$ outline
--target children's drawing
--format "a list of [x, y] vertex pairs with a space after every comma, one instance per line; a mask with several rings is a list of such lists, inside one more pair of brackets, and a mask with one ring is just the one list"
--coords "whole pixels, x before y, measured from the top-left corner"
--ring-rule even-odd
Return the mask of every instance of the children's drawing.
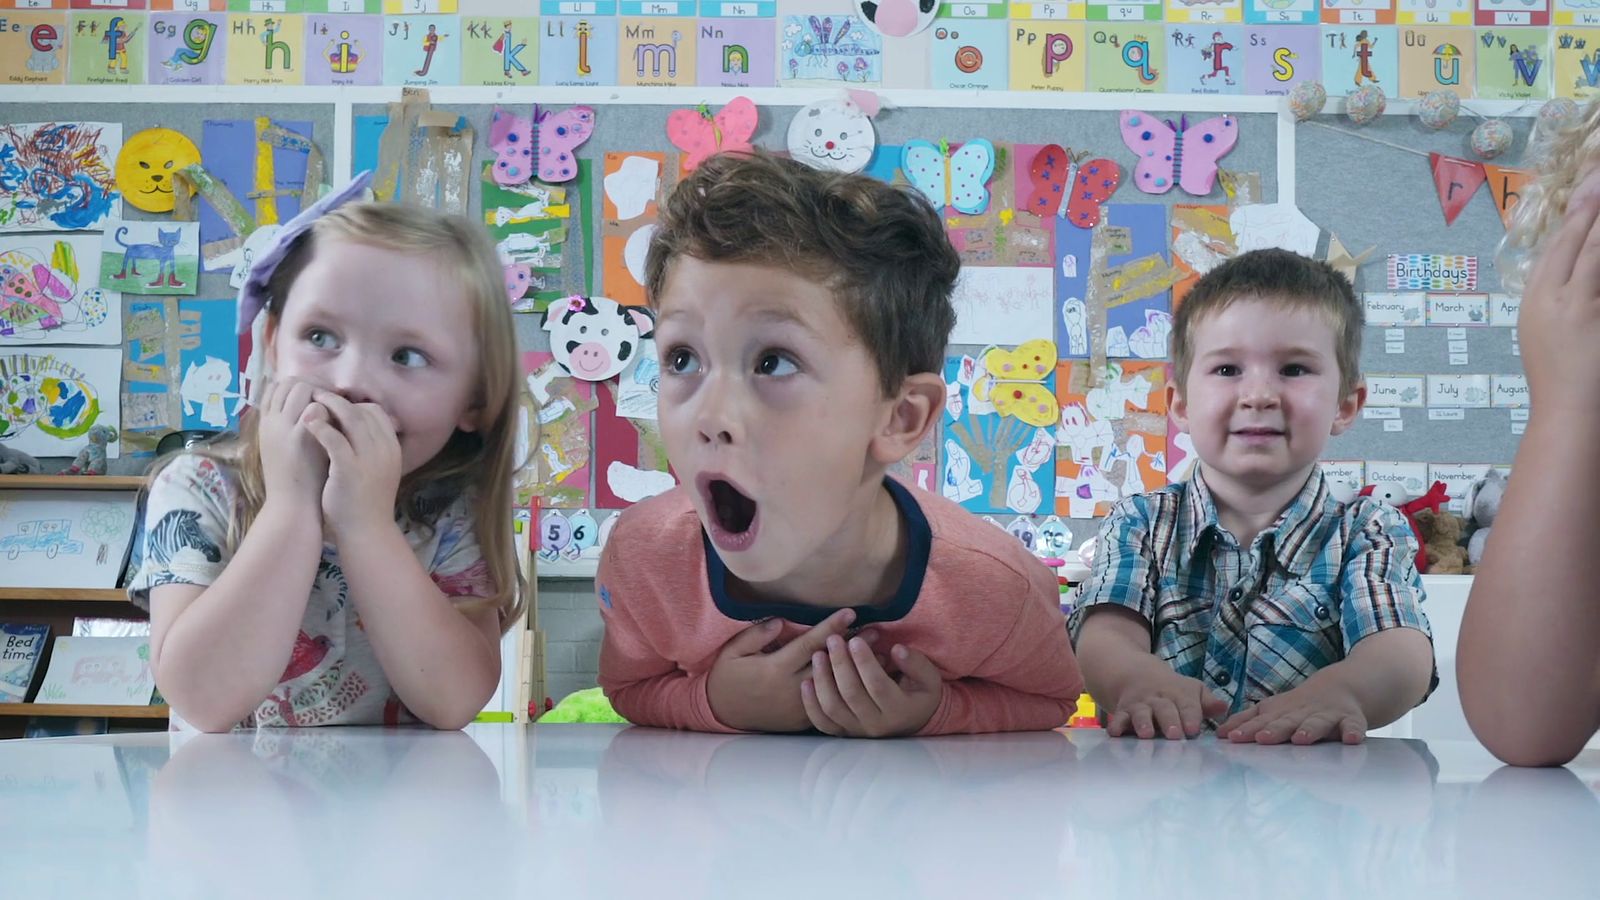
[[603, 292], [625, 306], [644, 306], [646, 301], [642, 276], [643, 249], [647, 248], [649, 232], [639, 233], [653, 226], [658, 216], [657, 197], [669, 194], [679, 172], [678, 165], [668, 165], [667, 153], [606, 153], [604, 159], [605, 172], [602, 211], [602, 285]]
[[115, 169], [118, 187], [128, 203], [139, 209], [151, 212], [171, 212], [175, 206], [177, 184], [173, 177], [187, 167], [201, 162], [201, 153], [190, 138], [181, 133], [167, 128], [150, 128], [139, 132], [127, 139], [117, 157]]
[[[1038, 509], [1053, 489], [1056, 467], [1054, 449], [1055, 440], [1049, 428], [1035, 426], [1020, 418], [1000, 413], [985, 389], [991, 380], [983, 365], [971, 357], [953, 357], [946, 360], [945, 381], [960, 402], [946, 405], [944, 418], [945, 454], [941, 493], [972, 511], [994, 513], [1007, 512], [1030, 513]], [[1055, 374], [1051, 370], [1038, 385], [1048, 396], [1055, 396]]]
[[556, 187], [537, 180], [527, 180], [518, 185], [506, 186], [495, 182], [492, 164], [485, 164], [482, 185], [484, 219], [497, 243], [497, 248], [504, 270], [508, 298], [514, 312], [534, 312], [563, 295], [563, 248], [567, 239], [575, 196], [568, 196], [587, 186], [586, 174], [567, 187]]
[[528, 427], [518, 430], [524, 441], [536, 430], [538, 445], [519, 447], [519, 458], [532, 460], [530, 469], [517, 475], [517, 491], [520, 504], [526, 504], [531, 497], [538, 496], [545, 508], [576, 508], [590, 505], [589, 460], [591, 441], [591, 412], [595, 409], [594, 384], [573, 379], [556, 363], [551, 353], [532, 351], [523, 354], [523, 366], [533, 406], [529, 413]]
[[[121, 348], [72, 348], [51, 348], [0, 355], [0, 441], [12, 449], [36, 456], [74, 456], [84, 436], [97, 424], [119, 428], [117, 396], [120, 390]], [[112, 456], [118, 455], [113, 444]]]
[[1129, 110], [1121, 113], [1120, 126], [1123, 143], [1139, 157], [1134, 176], [1135, 186], [1142, 192], [1155, 194], [1166, 193], [1177, 183], [1188, 194], [1203, 196], [1210, 193], [1216, 181], [1219, 160], [1234, 147], [1238, 139], [1237, 120], [1225, 115], [1206, 120], [1190, 128], [1185, 117], [1177, 124], [1161, 121], [1147, 113]]
[[1180, 205], [1173, 206], [1171, 226], [1172, 263], [1182, 276], [1173, 288], [1173, 307], [1175, 311], [1181, 301], [1204, 274], [1236, 254], [1236, 245], [1229, 219], [1230, 211], [1227, 206]]
[[5, 574], [0, 583], [13, 587], [66, 588], [115, 588], [133, 534], [136, 499], [132, 494], [110, 491], [0, 491], [0, 553]]
[[1164, 363], [1121, 362], [1107, 365], [1101, 385], [1090, 386], [1090, 363], [1061, 361], [1056, 372], [1061, 418], [1058, 433], [1056, 514], [1076, 518], [1088, 518], [1106, 515], [1114, 501], [1167, 484], [1166, 447], [1167, 438], [1166, 367]]
[[[244, 205], [257, 231], [288, 222], [317, 199], [321, 179], [319, 174], [308, 190], [307, 174], [314, 168], [321, 173], [321, 152], [312, 141], [314, 129], [312, 121], [279, 121], [264, 119], [208, 120], [202, 125], [201, 144], [204, 169], [229, 194]], [[238, 249], [254, 232], [243, 223], [231, 223], [210, 201], [199, 206], [200, 240], [206, 271], [233, 270], [239, 259], [228, 254]]]
[[1056, 220], [1056, 297], [1062, 298], [1056, 338], [1065, 358], [1086, 359], [1092, 350], [1089, 329], [1091, 282], [1095, 282], [1094, 296], [1105, 312], [1105, 354], [1111, 358], [1165, 358], [1171, 326], [1170, 292], [1166, 287], [1171, 270], [1166, 261], [1169, 243], [1165, 205], [1116, 203], [1105, 206], [1106, 221], [1097, 231], [1109, 226], [1120, 235], [1098, 269], [1092, 269], [1090, 261], [1094, 232], [1070, 226], [1065, 220]]
[[76, 637], [62, 636], [55, 639], [49, 666], [36, 698], [36, 702], [108, 705], [148, 705], [156, 688], [150, 664], [150, 637]]
[[621, 373], [618, 384], [617, 411], [619, 415], [628, 418], [656, 420], [660, 381], [660, 368], [655, 342], [649, 338], [642, 340], [638, 350], [634, 355], [634, 362]]
[[653, 321], [643, 309], [624, 307], [609, 298], [573, 296], [555, 305], [544, 314], [543, 327], [550, 335], [551, 346], [556, 362], [575, 377], [587, 381], [604, 381], [617, 375], [634, 359], [643, 339], [653, 334]]
[[951, 208], [964, 215], [980, 215], [988, 209], [990, 197], [987, 185], [994, 172], [996, 161], [995, 147], [989, 140], [980, 138], [970, 141], [953, 151], [945, 140], [936, 145], [924, 140], [909, 140], [904, 146], [901, 167], [908, 180], [940, 211]]
[[126, 293], [170, 295], [195, 293], [199, 266], [199, 223], [193, 222], [120, 221], [108, 226], [102, 245], [100, 286], [104, 289]]
[[784, 19], [780, 45], [780, 79], [784, 81], [819, 81], [836, 83], [877, 84], [882, 78], [883, 37], [856, 17], [787, 15]]
[[122, 306], [120, 295], [99, 289], [100, 239], [94, 235], [0, 237], [0, 345], [41, 343], [62, 344], [115, 344], [121, 340]]
[[815, 102], [799, 110], [791, 121], [787, 134], [787, 146], [791, 157], [813, 168], [846, 173], [860, 172], [867, 167], [876, 149], [877, 137], [870, 117], [877, 112], [877, 98], [869, 92], [853, 91], [849, 97], [828, 99]]
[[667, 134], [672, 144], [684, 152], [682, 163], [684, 171], [691, 171], [707, 158], [719, 152], [751, 152], [753, 148], [750, 142], [758, 126], [758, 114], [755, 103], [743, 96], [735, 98], [713, 115], [705, 104], [693, 110], [681, 109], [673, 111], [668, 117]]
[[595, 506], [604, 509], [620, 509], [670, 489], [675, 485], [657, 423], [649, 419], [629, 419], [618, 415], [615, 384], [603, 384], [597, 390], [598, 404], [595, 419], [593, 451], [596, 473]]
[[606, 199], [614, 205], [618, 220], [632, 219], [644, 214], [649, 205], [655, 198], [661, 166], [658, 160], [643, 156], [628, 155], [619, 162], [615, 169], [607, 174], [603, 180]]
[[121, 216], [121, 196], [114, 185], [113, 164], [122, 143], [122, 125], [103, 123], [0, 124], [0, 231], [49, 231], [100, 230], [108, 219]]

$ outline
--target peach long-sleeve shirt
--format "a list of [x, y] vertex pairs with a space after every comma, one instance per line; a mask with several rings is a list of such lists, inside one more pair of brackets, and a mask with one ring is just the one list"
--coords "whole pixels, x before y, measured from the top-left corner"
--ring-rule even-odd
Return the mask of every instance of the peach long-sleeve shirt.
[[[1060, 611], [1057, 579], [1009, 534], [975, 517], [948, 499], [885, 479], [910, 534], [907, 566], [898, 593], [885, 604], [857, 607], [856, 627], [870, 625], [881, 634], [880, 645], [905, 644], [927, 654], [946, 680], [939, 707], [919, 735], [1051, 729], [1067, 723], [1083, 684]], [[605, 630], [599, 665], [599, 683], [617, 711], [636, 724], [714, 732], [734, 732], [715, 718], [707, 694], [708, 672], [725, 642], [755, 621], [773, 615], [786, 620], [781, 641], [790, 640], [835, 610], [796, 605], [742, 603], [722, 591], [727, 571], [708, 542], [686, 492], [680, 487], [635, 506], [619, 517], [601, 558], [596, 584]]]

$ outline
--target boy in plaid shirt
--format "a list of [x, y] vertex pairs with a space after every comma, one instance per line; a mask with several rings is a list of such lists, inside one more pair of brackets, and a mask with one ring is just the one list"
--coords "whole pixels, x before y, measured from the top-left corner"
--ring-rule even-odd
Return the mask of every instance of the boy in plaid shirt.
[[1119, 502], [1102, 525], [1091, 576], [1080, 589], [1069, 625], [1089, 692], [1106, 708], [1110, 734], [1183, 739], [1213, 725], [1219, 735], [1238, 742], [1309, 744], [1325, 740], [1362, 741], [1368, 728], [1391, 723], [1423, 700], [1436, 680], [1413, 531], [1398, 510], [1365, 496], [1344, 503], [1334, 498], [1317, 462], [1328, 440], [1351, 426], [1364, 404], [1366, 390], [1358, 370], [1364, 316], [1348, 279], [1326, 265], [1285, 251], [1261, 249], [1224, 263], [1199, 281], [1176, 315], [1169, 405], [1174, 421], [1191, 435], [1200, 461], [1190, 481]]

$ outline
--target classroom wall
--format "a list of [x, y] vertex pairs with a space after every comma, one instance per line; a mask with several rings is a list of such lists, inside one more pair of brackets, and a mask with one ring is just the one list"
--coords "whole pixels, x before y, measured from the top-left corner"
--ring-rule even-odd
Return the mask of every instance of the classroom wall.
[[[1325, 230], [1317, 252], [1326, 252], [1329, 231], [1354, 252], [1374, 248], [1358, 285], [1371, 293], [1384, 293], [1384, 257], [1391, 253], [1461, 253], [1479, 256], [1482, 291], [1500, 289], [1491, 261], [1503, 227], [1486, 191], [1479, 190], [1454, 225], [1445, 228], [1424, 154], [1434, 151], [1467, 158], [1468, 119], [1442, 133], [1425, 131], [1410, 116], [1392, 115], [1358, 130], [1341, 117], [1325, 115], [1313, 123], [1286, 128], [1273, 104], [1241, 97], [1237, 105], [1241, 142], [1223, 162], [1226, 169], [1260, 175], [1263, 203], [1291, 196], [1306, 216]], [[1179, 116], [1194, 98], [1083, 99], [1086, 109], [1041, 107], [1007, 108], [999, 94], [993, 102], [941, 104], [924, 92], [906, 98], [926, 105], [897, 104], [893, 91], [884, 94], [893, 106], [876, 121], [880, 144], [899, 144], [913, 138], [964, 140], [984, 136], [999, 145], [1054, 142], [1117, 159], [1131, 170], [1132, 159], [1120, 142], [1116, 109], [1125, 103], [1163, 116]], [[1446, 465], [1511, 463], [1517, 443], [1518, 411], [1507, 408], [1466, 409], [1456, 418], [1438, 417], [1426, 406], [1399, 408], [1391, 418], [1366, 418], [1329, 445], [1329, 460]], [[196, 136], [203, 120], [269, 114], [275, 119], [311, 121], [328, 160], [348, 160], [351, 117], [386, 113], [382, 103], [329, 102], [198, 105], [170, 102], [19, 103], [16, 90], [0, 95], [0, 121], [16, 123], [63, 119], [122, 122], [126, 134], [159, 124]], [[1469, 327], [1459, 339], [1444, 327], [1405, 327], [1402, 341], [1386, 326], [1368, 326], [1362, 364], [1369, 376], [1520, 373], [1512, 327]], [[542, 580], [541, 624], [545, 631], [549, 692], [554, 699], [594, 683], [601, 629], [591, 582], [579, 578]], [[595, 136], [578, 154], [596, 165], [605, 151], [672, 151], [664, 130], [667, 116], [694, 98], [574, 96], [599, 108]], [[433, 107], [461, 116], [476, 134], [470, 172], [490, 157], [486, 144], [494, 90], [441, 92]], [[756, 144], [779, 150], [798, 104], [783, 93], [763, 95]], [[1164, 206], [1227, 202], [1219, 188], [1206, 198], [1141, 194], [1125, 183], [1114, 202]], [[524, 350], [549, 349], [536, 314], [517, 317], [517, 341]], [[599, 238], [598, 214], [591, 232], [575, 234], [567, 249], [566, 274], [583, 280], [581, 248]], [[1517, 136], [1512, 154], [1498, 162], [1515, 165], [1526, 146], [1528, 117], [1512, 117]], [[1063, 516], [1075, 544], [1094, 535], [1096, 520]], [[205, 275], [199, 296], [231, 297], [224, 275]], [[1209, 116], [1231, 101], [1206, 97], [1190, 119]], [[588, 275], [595, 293], [604, 293], [600, 254], [596, 252]], [[113, 463], [113, 472], [137, 472], [145, 462], [124, 458]], [[981, 352], [982, 346], [960, 343], [949, 348], [952, 357]], [[1060, 96], [1061, 107], [1077, 105], [1081, 98]], [[156, 218], [129, 208], [129, 219]], [[1015, 515], [997, 514], [997, 524], [1008, 525]], [[478, 213], [478, 188], [474, 186], [471, 210]], [[594, 190], [582, 202], [599, 205]], [[827, 95], [818, 89], [804, 99]]]

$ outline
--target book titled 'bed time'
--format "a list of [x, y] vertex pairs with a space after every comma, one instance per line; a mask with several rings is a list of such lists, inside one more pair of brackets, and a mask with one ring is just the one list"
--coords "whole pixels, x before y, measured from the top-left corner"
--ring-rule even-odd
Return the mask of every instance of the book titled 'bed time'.
[[16, 624], [0, 623], [0, 702], [22, 702], [25, 698], [46, 642], [49, 630], [48, 626], [40, 624]]

